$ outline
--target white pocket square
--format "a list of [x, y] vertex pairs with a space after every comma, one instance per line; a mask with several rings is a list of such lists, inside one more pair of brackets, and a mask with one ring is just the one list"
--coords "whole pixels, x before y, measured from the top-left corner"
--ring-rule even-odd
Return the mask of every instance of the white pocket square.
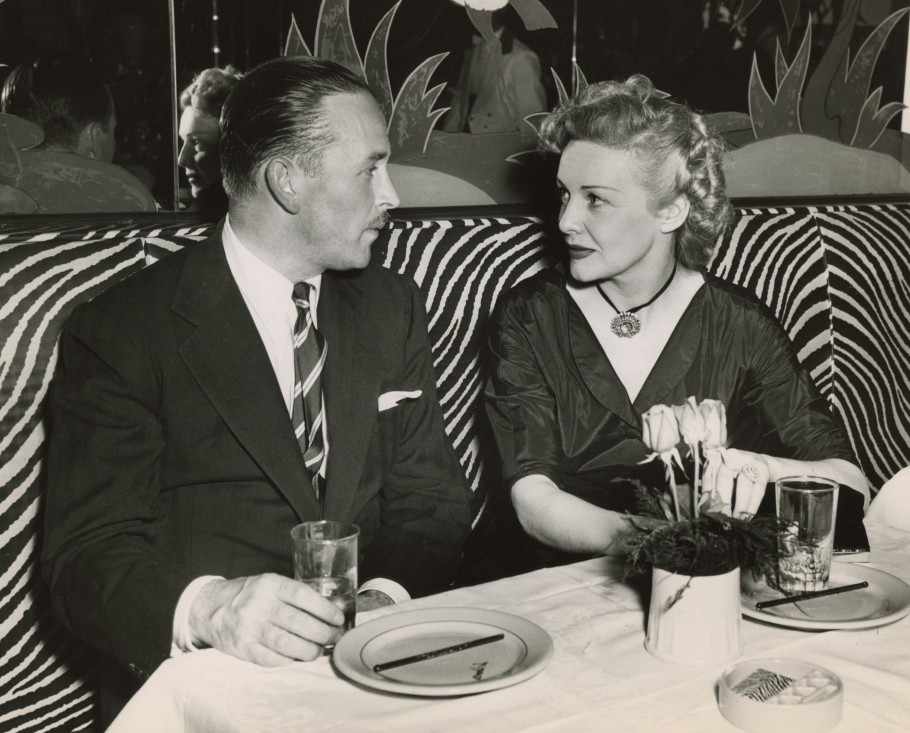
[[422, 395], [422, 390], [416, 390], [412, 391], [391, 391], [380, 395], [378, 399], [378, 412], [387, 410], [397, 406], [403, 400], [416, 399]]

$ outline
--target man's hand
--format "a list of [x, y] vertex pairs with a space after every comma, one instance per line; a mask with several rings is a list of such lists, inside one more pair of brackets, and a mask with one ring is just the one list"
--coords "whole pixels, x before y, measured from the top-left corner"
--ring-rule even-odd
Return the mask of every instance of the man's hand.
[[358, 593], [357, 598], [357, 613], [373, 610], [385, 606], [394, 604], [393, 599], [384, 592], [375, 589], [371, 589]]
[[194, 600], [190, 610], [189, 625], [194, 643], [213, 647], [233, 656], [265, 666], [278, 666], [296, 660], [309, 661], [321, 655], [323, 645], [336, 641], [345, 618], [341, 610], [304, 583], [276, 574], [267, 574], [229, 580], [213, 580], [204, 586]]

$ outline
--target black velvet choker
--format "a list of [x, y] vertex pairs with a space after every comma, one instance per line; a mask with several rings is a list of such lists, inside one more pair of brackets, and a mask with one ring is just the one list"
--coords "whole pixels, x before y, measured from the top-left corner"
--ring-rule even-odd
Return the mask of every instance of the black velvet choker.
[[650, 300], [643, 304], [624, 311], [620, 311], [598, 285], [597, 290], [610, 307], [617, 313], [610, 322], [611, 331], [617, 336], [623, 338], [630, 338], [641, 331], [641, 322], [635, 313], [653, 304], [667, 289], [673, 280], [679, 263], [675, 261], [673, 269], [668, 279]]

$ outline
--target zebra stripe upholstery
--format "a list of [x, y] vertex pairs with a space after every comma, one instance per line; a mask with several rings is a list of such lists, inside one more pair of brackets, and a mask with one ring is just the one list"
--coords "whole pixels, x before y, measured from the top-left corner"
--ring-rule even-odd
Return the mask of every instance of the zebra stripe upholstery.
[[822, 391], [827, 394], [832, 380], [832, 354], [829, 324], [831, 305], [827, 290], [824, 248], [818, 244], [818, 230], [813, 217], [791, 209], [768, 209], [764, 210], [740, 210], [734, 226], [725, 236], [709, 268], [713, 274], [746, 287], [772, 308], [798, 348], [800, 359]]
[[75, 305], [91, 298], [147, 264], [143, 240], [163, 235], [170, 246], [194, 241], [185, 225], [163, 228], [159, 225], [137, 228], [128, 224], [67, 222], [41, 226], [24, 220], [0, 227], [0, 732], [84, 731], [93, 724], [95, 673], [90, 652], [53, 619], [37, 563], [41, 529], [42, 468], [46, 427], [42, 411], [54, 366], [56, 341], [65, 320]]
[[[121, 221], [23, 219], [0, 223], [0, 558], [0, 730], [21, 732], [88, 730], [93, 722], [92, 692], [95, 680], [91, 654], [50, 618], [45, 588], [38, 572], [44, 437], [43, 406], [55, 360], [54, 346], [62, 324], [74, 306], [170, 252], [204, 239], [213, 226], [176, 218], [147, 217]], [[910, 266], [906, 252], [910, 237], [910, 204], [738, 209], [735, 226], [723, 238], [711, 267], [716, 274], [753, 290], [777, 314], [824, 394], [843, 418], [863, 468], [876, 488], [910, 461]], [[477, 218], [398, 220], [384, 232], [374, 251], [376, 262], [416, 280], [426, 298], [432, 351], [446, 427], [474, 493], [477, 514], [496, 478], [482, 418], [480, 394], [486, 371], [482, 347], [485, 319], [504, 291], [539, 268], [553, 264], [559, 253], [558, 236], [534, 217], [503, 217], [486, 214]]]
[[818, 212], [816, 217], [827, 258], [832, 317], [834, 381], [827, 396], [844, 421], [863, 468], [876, 490], [901, 469], [909, 465], [910, 423], [907, 416], [910, 412], [910, 267], [910, 206], [839, 206]]
[[377, 261], [389, 269], [412, 278], [424, 292], [428, 313], [428, 327], [440, 402], [447, 431], [474, 494], [476, 516], [486, 496], [486, 490], [479, 491], [483, 477], [483, 466], [492, 459], [487, 452], [493, 448], [490, 440], [481, 440], [482, 430], [477, 421], [482, 386], [486, 376], [480, 357], [484, 333], [483, 324], [500, 296], [520, 280], [546, 265], [555, 263], [558, 252], [553, 238], [536, 219], [521, 220], [495, 219], [428, 220], [417, 225], [396, 226], [378, 246]]

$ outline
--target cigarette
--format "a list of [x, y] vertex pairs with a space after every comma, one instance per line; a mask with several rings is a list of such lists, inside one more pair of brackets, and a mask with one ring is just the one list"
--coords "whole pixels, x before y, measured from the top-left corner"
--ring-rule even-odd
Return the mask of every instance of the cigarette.
[[788, 603], [806, 600], [838, 594], [868, 587], [868, 581], [863, 581], [857, 583], [833, 588], [829, 588], [825, 590], [809, 592], [756, 603], [756, 609], [760, 610]]
[[389, 661], [374, 665], [373, 671], [377, 672], [426, 660], [495, 642], [504, 639], [504, 633], [497, 634], [480, 638], [454, 645], [434, 650], [411, 656]]

